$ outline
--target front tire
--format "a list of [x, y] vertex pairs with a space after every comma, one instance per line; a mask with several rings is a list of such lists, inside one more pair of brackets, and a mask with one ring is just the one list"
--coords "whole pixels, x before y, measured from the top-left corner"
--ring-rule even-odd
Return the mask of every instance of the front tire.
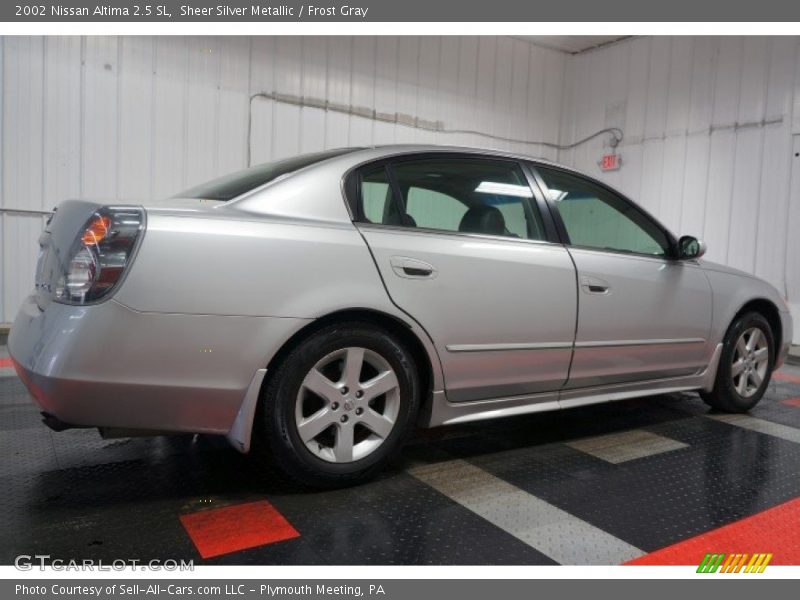
[[304, 484], [320, 487], [336, 487], [364, 482], [378, 473], [395, 454], [409, 434], [419, 406], [419, 379], [413, 358], [404, 346], [387, 332], [363, 323], [353, 322], [327, 326], [302, 341], [282, 360], [270, 378], [262, 396], [261, 426], [277, 465], [293, 478]]
[[702, 392], [701, 397], [711, 407], [725, 412], [738, 413], [746, 412], [755, 406], [761, 399], [767, 388], [775, 361], [774, 350], [775, 346], [773, 333], [768, 321], [759, 313], [750, 312], [740, 316], [732, 323], [725, 336], [721, 355], [714, 386], [711, 392]]

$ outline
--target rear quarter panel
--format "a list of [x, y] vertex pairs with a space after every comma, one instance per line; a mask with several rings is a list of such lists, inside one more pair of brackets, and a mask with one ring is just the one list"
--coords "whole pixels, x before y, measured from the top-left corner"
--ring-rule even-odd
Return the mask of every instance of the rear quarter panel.
[[262, 219], [179, 216], [151, 211], [148, 216], [148, 227], [145, 240], [126, 280], [116, 296], [117, 300], [135, 310], [150, 312], [307, 318], [314, 318], [338, 309], [359, 306], [391, 308], [376, 268], [362, 238], [352, 225], [290, 222]]
[[292, 219], [249, 214], [233, 210], [228, 214], [174, 214], [167, 211], [150, 210], [145, 238], [129, 273], [114, 299], [132, 310], [147, 313], [255, 317], [291, 320], [299, 325], [293, 330], [286, 330], [280, 338], [242, 339], [254, 349], [259, 366], [264, 367], [286, 341], [304, 325], [313, 320], [342, 310], [369, 309], [393, 316], [409, 324], [426, 349], [433, 366], [434, 390], [443, 387], [438, 356], [424, 330], [391, 302], [366, 243], [351, 222]]

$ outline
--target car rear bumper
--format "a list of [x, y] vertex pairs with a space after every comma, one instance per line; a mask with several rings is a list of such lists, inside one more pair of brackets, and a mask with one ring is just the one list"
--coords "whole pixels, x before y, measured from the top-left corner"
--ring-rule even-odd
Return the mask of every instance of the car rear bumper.
[[82, 307], [51, 303], [42, 311], [32, 296], [24, 302], [12, 326], [8, 344], [15, 368], [38, 405], [46, 412], [65, 424], [76, 426], [225, 434], [229, 432], [256, 373], [264, 368], [277, 348], [307, 321], [300, 319], [147, 313], [134, 311], [112, 300], [98, 305]]

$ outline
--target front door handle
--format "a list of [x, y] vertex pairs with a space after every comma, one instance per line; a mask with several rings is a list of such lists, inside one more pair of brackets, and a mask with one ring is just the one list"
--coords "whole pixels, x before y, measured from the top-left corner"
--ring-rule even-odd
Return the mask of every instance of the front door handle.
[[581, 276], [581, 288], [587, 293], [591, 294], [602, 295], [610, 293], [610, 285], [606, 281], [596, 277], [590, 276]]
[[437, 277], [437, 272], [433, 265], [415, 258], [395, 256], [390, 258], [390, 263], [395, 274], [401, 277], [406, 278], [419, 279], [424, 278], [431, 279]]

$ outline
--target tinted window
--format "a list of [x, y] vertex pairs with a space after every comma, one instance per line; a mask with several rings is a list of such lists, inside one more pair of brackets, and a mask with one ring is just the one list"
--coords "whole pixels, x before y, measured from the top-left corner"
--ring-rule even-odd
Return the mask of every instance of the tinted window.
[[384, 166], [363, 174], [361, 185], [361, 196], [363, 213], [366, 220], [373, 223], [384, 223], [389, 217], [389, 212], [391, 208], [392, 199], [390, 189], [389, 181]]
[[416, 226], [425, 228], [458, 231], [461, 222], [468, 209], [467, 205], [450, 195], [429, 189], [413, 185], [408, 188], [406, 195], [406, 212], [414, 221]]
[[337, 149], [323, 152], [302, 155], [278, 161], [254, 166], [213, 180], [177, 194], [178, 198], [192, 198], [228, 201], [284, 175], [327, 159], [353, 151], [355, 149]]
[[558, 210], [572, 245], [642, 254], [663, 255], [667, 253], [669, 243], [666, 234], [649, 218], [632, 204], [603, 188], [577, 176], [552, 169], [537, 167], [546, 185], [545, 192]]
[[[362, 177], [362, 191], [363, 215], [371, 222], [456, 232], [475, 233], [532, 239], [544, 239], [543, 229], [539, 215], [532, 204], [532, 193], [523, 174], [517, 163], [476, 159], [430, 159], [395, 163], [391, 168], [401, 195], [398, 203], [389, 202], [389, 189], [385, 171], [374, 171]], [[379, 186], [386, 186], [387, 197], [379, 199], [384, 188]]]

